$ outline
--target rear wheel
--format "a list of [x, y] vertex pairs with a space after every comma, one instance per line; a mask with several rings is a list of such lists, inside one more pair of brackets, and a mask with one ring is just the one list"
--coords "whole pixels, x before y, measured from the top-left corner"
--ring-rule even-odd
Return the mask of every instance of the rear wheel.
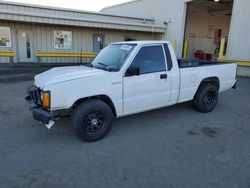
[[204, 84], [200, 86], [193, 100], [193, 104], [195, 109], [201, 112], [205, 113], [210, 112], [216, 107], [218, 99], [218, 88], [214, 85], [210, 83], [204, 83]]
[[73, 126], [76, 133], [79, 138], [85, 141], [90, 142], [98, 141], [99, 140], [106, 136], [110, 130], [112, 125], [112, 121], [114, 117], [111, 108], [105, 103], [99, 100], [93, 99], [84, 102], [73, 112], [72, 119]]

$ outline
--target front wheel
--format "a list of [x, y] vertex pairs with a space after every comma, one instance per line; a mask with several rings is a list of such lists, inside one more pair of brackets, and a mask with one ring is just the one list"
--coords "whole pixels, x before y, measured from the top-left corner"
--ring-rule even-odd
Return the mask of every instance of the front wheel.
[[83, 102], [78, 108], [77, 107], [73, 113], [72, 117], [72, 121], [74, 129], [78, 137], [84, 141], [91, 142], [97, 141], [103, 138], [107, 135], [111, 128], [113, 119], [114, 118], [113, 113], [110, 107], [105, 103], [99, 100], [94, 99]]
[[193, 104], [195, 109], [201, 112], [205, 113], [210, 112], [216, 107], [218, 99], [218, 89], [215, 85], [208, 83], [204, 83], [206, 84], [201, 85], [196, 94], [193, 100]]

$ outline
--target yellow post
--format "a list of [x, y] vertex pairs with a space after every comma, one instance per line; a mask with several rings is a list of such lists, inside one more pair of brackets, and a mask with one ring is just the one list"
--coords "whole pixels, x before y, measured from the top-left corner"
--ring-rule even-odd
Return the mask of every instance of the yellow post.
[[184, 46], [183, 57], [183, 58], [187, 58], [188, 44], [188, 40], [185, 40]]
[[174, 51], [176, 51], [176, 40], [174, 40], [173, 39], [172, 44]]
[[219, 58], [217, 59], [223, 59], [224, 57], [225, 44], [226, 40], [225, 38], [222, 38], [221, 41], [219, 54]]

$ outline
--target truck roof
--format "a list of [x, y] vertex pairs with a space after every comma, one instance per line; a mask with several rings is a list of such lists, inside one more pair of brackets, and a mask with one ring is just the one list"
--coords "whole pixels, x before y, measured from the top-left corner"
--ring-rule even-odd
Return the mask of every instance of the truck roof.
[[158, 40], [150, 40], [146, 41], [130, 41], [116, 42], [111, 44], [136, 44], [140, 45], [155, 44], [170, 44], [170, 42], [168, 41], [162, 40], [156, 41]]

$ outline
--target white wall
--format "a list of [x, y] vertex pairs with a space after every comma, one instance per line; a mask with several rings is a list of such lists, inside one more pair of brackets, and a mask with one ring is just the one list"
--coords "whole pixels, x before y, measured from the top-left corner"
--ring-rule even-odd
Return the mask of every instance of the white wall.
[[[126, 16], [130, 16], [146, 18], [155, 18], [155, 24], [163, 26], [164, 24], [167, 28], [167, 36], [164, 38], [170, 41], [176, 40], [177, 44], [177, 48], [176, 51], [178, 56], [181, 56], [182, 51], [185, 21], [186, 11], [186, 6], [185, 2], [187, 2], [190, 0], [139, 0], [132, 3], [128, 3], [121, 5], [112, 7], [102, 10], [103, 13], [119, 15]], [[169, 23], [167, 27], [163, 22], [168, 22], [170, 21], [173, 23]]]
[[234, 4], [232, 17], [230, 30], [229, 35], [229, 39], [227, 52], [226, 56], [227, 58], [245, 60], [250, 60], [250, 0], [234, 0]]

